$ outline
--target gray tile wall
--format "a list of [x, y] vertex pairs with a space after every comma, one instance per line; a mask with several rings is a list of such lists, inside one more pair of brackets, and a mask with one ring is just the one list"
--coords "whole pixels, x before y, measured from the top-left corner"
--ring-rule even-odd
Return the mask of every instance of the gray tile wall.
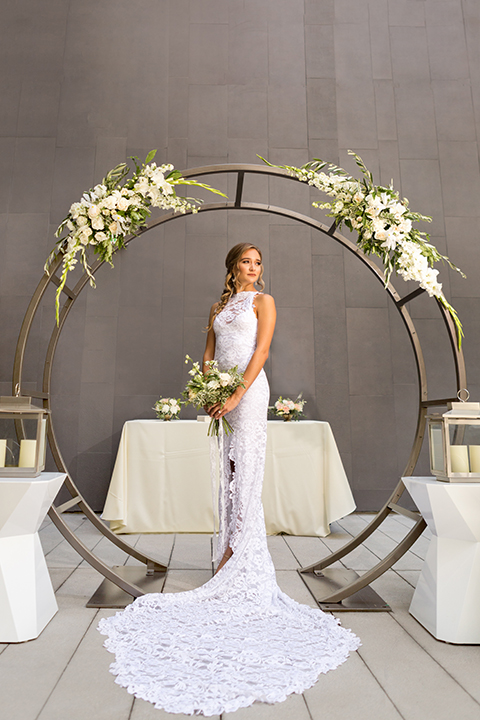
[[[473, 398], [479, 399], [480, 300], [478, 239], [480, 226], [478, 134], [480, 130], [480, 12], [477, 0], [141, 0], [133, 4], [123, 0], [23, 0], [2, 3], [0, 11], [0, 318], [0, 381], [2, 392], [9, 392], [15, 345], [23, 314], [42, 272], [43, 261], [54, 242], [53, 232], [72, 202], [129, 154], [144, 155], [158, 147], [158, 160], [172, 162], [179, 168], [226, 162], [256, 163], [258, 153], [277, 163], [300, 164], [317, 155], [356, 171], [347, 151], [351, 147], [366, 159], [378, 182], [393, 182], [416, 210], [434, 215], [430, 229], [435, 244], [468, 272], [467, 281], [443, 268], [444, 289], [463, 318], [466, 334], [465, 351]], [[183, 355], [202, 356], [208, 310], [221, 290], [226, 249], [242, 239], [258, 243], [265, 255], [267, 288], [278, 301], [278, 325], [268, 366], [273, 396], [305, 393], [307, 416], [331, 422], [360, 509], [374, 510], [384, 502], [405, 465], [414, 433], [417, 396], [415, 368], [407, 334], [393, 306], [371, 272], [333, 241], [279, 216], [231, 211], [178, 219], [135, 241], [115, 258], [115, 269], [101, 268], [97, 289], [86, 289], [71, 314], [59, 344], [53, 378], [54, 417], [61, 448], [74, 477], [96, 509], [102, 507], [122, 425], [128, 418], [153, 416], [152, 406], [158, 395], [179, 395], [186, 377]], [[410, 305], [426, 355], [431, 395], [445, 396], [453, 391], [452, 365], [443, 328], [434, 302], [423, 296]], [[314, 195], [306, 186], [255, 177], [246, 179], [245, 199], [274, 204], [324, 219], [324, 214], [309, 207]], [[25, 388], [40, 387], [43, 356], [53, 320], [53, 291], [49, 291], [34, 325], [25, 366]], [[216, 184], [232, 196], [235, 184], [217, 177]], [[413, 288], [395, 280], [401, 295]], [[418, 472], [426, 471], [424, 452]]]

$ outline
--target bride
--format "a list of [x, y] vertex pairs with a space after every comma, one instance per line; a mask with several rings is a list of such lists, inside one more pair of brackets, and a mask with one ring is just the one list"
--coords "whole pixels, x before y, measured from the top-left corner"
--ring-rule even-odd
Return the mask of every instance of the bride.
[[227, 414], [234, 433], [223, 437], [222, 478], [219, 500], [220, 523], [217, 555], [220, 559], [215, 576], [200, 588], [182, 593], [143, 595], [119, 614], [100, 620], [99, 631], [108, 636], [104, 646], [116, 656], [110, 668], [118, 683], [131, 693], [171, 713], [218, 715], [252, 705], [256, 700], [271, 703], [282, 701], [291, 693], [301, 693], [315, 683], [319, 675], [339, 666], [361, 642], [350, 631], [341, 627], [333, 616], [297, 603], [279, 589], [267, 544], [261, 497], [265, 457], [269, 387], [263, 367], [268, 355], [276, 317], [273, 297], [256, 290], [256, 285], [264, 289], [261, 251], [252, 244], [242, 242], [230, 249], [226, 259], [227, 274], [221, 300], [211, 308], [204, 362], [216, 359], [222, 371], [237, 365], [244, 374], [245, 388], [237, 388], [222, 407], [218, 404], [206, 409], [210, 416], [218, 419]]

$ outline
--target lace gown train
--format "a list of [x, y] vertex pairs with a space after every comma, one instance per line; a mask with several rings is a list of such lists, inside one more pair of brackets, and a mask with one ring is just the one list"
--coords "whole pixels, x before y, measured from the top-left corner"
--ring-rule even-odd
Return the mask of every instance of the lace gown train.
[[[122, 612], [100, 621], [99, 631], [108, 636], [104, 646], [116, 655], [110, 669], [118, 683], [131, 693], [171, 713], [217, 715], [251, 705], [256, 700], [271, 703], [284, 700], [290, 693], [300, 693], [314, 684], [320, 674], [339, 666], [360, 643], [357, 637], [339, 625], [335, 617], [296, 602], [282, 592], [276, 582], [274, 567], [268, 551], [261, 498], [266, 444], [266, 424], [269, 388], [263, 369], [228, 418], [235, 432], [224, 441], [222, 490], [219, 497], [220, 521], [218, 558], [229, 545], [234, 553], [224, 567], [206, 584], [192, 591], [172, 594], [149, 594], [139, 598]], [[257, 322], [253, 306], [255, 292], [241, 292], [234, 296], [215, 319], [216, 355], [220, 368], [225, 370], [235, 365], [244, 371], [255, 349]]]

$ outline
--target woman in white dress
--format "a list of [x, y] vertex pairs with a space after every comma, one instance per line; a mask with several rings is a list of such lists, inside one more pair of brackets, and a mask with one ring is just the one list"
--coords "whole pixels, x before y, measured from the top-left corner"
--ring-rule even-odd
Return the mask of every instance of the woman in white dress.
[[215, 405], [207, 410], [215, 419], [227, 415], [234, 432], [223, 440], [223, 475], [219, 500], [220, 529], [217, 554], [220, 560], [215, 576], [204, 585], [192, 591], [173, 594], [150, 594], [139, 598], [123, 612], [100, 621], [99, 630], [109, 636], [104, 645], [117, 656], [110, 669], [117, 677], [116, 682], [133, 694], [173, 713], [217, 715], [251, 705], [255, 701], [280, 702], [292, 693], [300, 693], [314, 684], [319, 675], [339, 666], [361, 642], [349, 631], [341, 627], [333, 616], [297, 603], [279, 589], [267, 544], [261, 497], [264, 470], [269, 389], [263, 366], [267, 358], [275, 324], [275, 305], [272, 297], [255, 290], [256, 283], [262, 288], [262, 258], [259, 248], [244, 242], [231, 249], [226, 258], [227, 274], [221, 300], [211, 309], [204, 362], [215, 358], [223, 371], [236, 365], [244, 372], [245, 388], [238, 388], [223, 406]]

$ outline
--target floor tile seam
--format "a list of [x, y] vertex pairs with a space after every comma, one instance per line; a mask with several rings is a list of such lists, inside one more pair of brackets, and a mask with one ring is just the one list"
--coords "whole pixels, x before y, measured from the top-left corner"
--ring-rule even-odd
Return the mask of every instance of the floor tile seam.
[[[402, 571], [399, 571], [395, 570], [392, 566], [391, 570], [398, 576], [400, 580], [407, 583], [408, 585], [414, 589], [416, 588], [416, 585], [411, 583], [410, 581], [403, 577], [400, 573]], [[422, 572], [420, 571], [414, 571], [417, 572]]]
[[[70, 544], [57, 527], [58, 532], [60, 536], [60, 539], [58, 543], [55, 547], [50, 549], [45, 555], [46, 560], [47, 560], [49, 555], [55, 550], [63, 543], [67, 543], [67, 545], [71, 545]], [[67, 523], [66, 523], [70, 531], [76, 534], [76, 530], [77, 530], [86, 523], [86, 517], [73, 531]]]
[[[366, 544], [367, 540], [376, 532], [380, 533], [382, 535], [388, 539], [392, 541], [398, 546], [403, 540], [398, 541], [394, 538], [390, 537], [387, 533], [380, 529], [381, 527], [380, 525], [365, 540], [360, 546], [363, 546], [376, 557], [380, 560], [385, 559], [380, 556]], [[405, 551], [401, 557], [403, 557], [409, 552], [410, 552], [423, 562], [426, 559], [413, 549], [413, 545]], [[402, 527], [406, 528], [407, 526], [402, 524]], [[408, 533], [406, 531], [404, 538]], [[392, 548], [393, 551], [396, 548]], [[387, 555], [389, 554], [387, 551]]]
[[[456, 684], [478, 705], [480, 706], [480, 702], [462, 685], [462, 683], [453, 676], [431, 653], [417, 638], [415, 638], [405, 625], [400, 622], [394, 611], [389, 615], [409, 637], [417, 644], [419, 648], [429, 656], [433, 662], [443, 670], [453, 681]], [[437, 642], [441, 642], [438, 639]]]
[[[304, 566], [300, 561], [300, 560], [295, 553], [293, 549], [289, 546], [287, 541], [285, 541], [289, 548], [296, 561], [299, 563], [299, 568], [305, 567]], [[323, 539], [319, 537], [320, 542], [321, 542], [323, 547], [331, 554], [329, 555], [333, 554], [333, 550], [332, 552], [328, 547], [322, 540]], [[327, 558], [322, 558], [319, 562], [323, 560]]]
[[70, 571], [66, 578], [65, 578], [55, 590], [55, 594], [59, 591], [66, 582], [74, 573], [78, 568], [78, 566], [74, 568], [66, 568]]
[[382, 684], [369, 665], [366, 660], [363, 656], [361, 652], [361, 645], [360, 648], [356, 651], [361, 660], [364, 664], [366, 668], [382, 691], [388, 699], [402, 720], [407, 720], [388, 693], [386, 689]]
[[301, 566], [298, 559], [296, 557], [288, 544], [285, 539], [285, 535], [280, 535], [279, 537], [281, 538], [282, 542], [282, 547], [291, 555], [298, 566], [298, 568]]
[[313, 716], [312, 715], [306, 698], [304, 694], [305, 693], [302, 693], [302, 697], [306, 707], [308, 715], [310, 719], [311, 720], [313, 720]]
[[[90, 565], [87, 560], [76, 551], [66, 538], [62, 536], [62, 539], [60, 543], [49, 551], [45, 556], [48, 566], [48, 558], [51, 553], [58, 548], [59, 548], [62, 543], [65, 543], [73, 549], [77, 554], [80, 559], [76, 566], [61, 566], [64, 567], [72, 567], [76, 569], [81, 565], [83, 561]], [[85, 545], [92, 554], [94, 550], [104, 537], [102, 533], [99, 533], [99, 537], [96, 543], [91, 547]], [[77, 537], [77, 532], [75, 532], [88, 522], [88, 520], [86, 517], [85, 520], [80, 524], [76, 530], [71, 532]], [[77, 538], [82, 544], [85, 544], [81, 538]]]
[[134, 696], [132, 699], [132, 701], [129, 713], [127, 720], [131, 720], [132, 715], [134, 706], [136, 701], [136, 697]]
[[[99, 556], [94, 554], [94, 551], [104, 538], [103, 534], [100, 534], [100, 536], [97, 542], [91, 547], [86, 546], [89, 551], [93, 554], [95, 558], [103, 562]], [[79, 568], [82, 563], [85, 562], [89, 567], [93, 567], [89, 562], [87, 559], [80, 555], [79, 555], [81, 559], [80, 563], [75, 567]], [[79, 542], [82, 542], [81, 538]]]
[[93, 616], [92, 619], [88, 624], [84, 632], [75, 647], [64, 667], [62, 671], [58, 677], [36, 717], [35, 720], [39, 720], [39, 719], [43, 712], [50, 699], [58, 686], [62, 678], [65, 674], [72, 660], [86, 636], [92, 625], [96, 619], [99, 613], [99, 609]]
[[[391, 537], [383, 528], [382, 530], [382, 522], [378, 527], [373, 530], [372, 533], [367, 537], [371, 537], [377, 532], [398, 545], [405, 538], [408, 533], [406, 531], [404, 537], [400, 540], [398, 541], [395, 537]], [[404, 523], [399, 523], [400, 526], [405, 529], [407, 527]], [[366, 526], [370, 523], [366, 523], [365, 526]], [[386, 517], [390, 517], [390, 514], [389, 516]], [[393, 518], [393, 519], [397, 520], [394, 518]], [[413, 549], [412, 552], [414, 552]], [[363, 542], [362, 545], [364, 544]]]

